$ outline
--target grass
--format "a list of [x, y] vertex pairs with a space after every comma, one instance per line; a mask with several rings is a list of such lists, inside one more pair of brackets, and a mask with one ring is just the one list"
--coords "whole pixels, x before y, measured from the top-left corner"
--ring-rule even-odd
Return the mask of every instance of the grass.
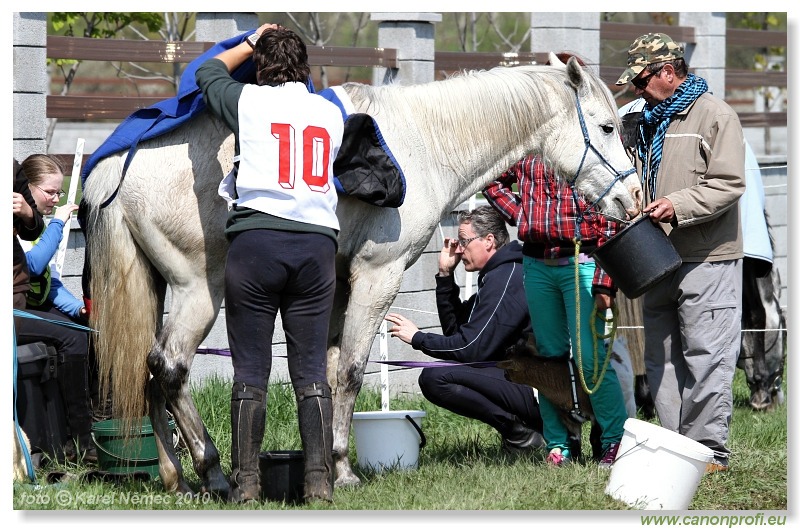
[[[609, 475], [591, 462], [577, 463], [561, 468], [553, 468], [544, 463], [542, 454], [514, 457], [499, 452], [500, 439], [494, 430], [484, 424], [452, 414], [427, 402], [421, 397], [393, 399], [393, 409], [425, 410], [422, 427], [427, 439], [427, 446], [421, 450], [418, 469], [413, 471], [388, 470], [384, 472], [362, 471], [356, 466], [355, 447], [351, 434], [351, 457], [356, 473], [363, 479], [360, 487], [336, 489], [333, 505], [316, 503], [304, 507], [268, 501], [254, 507], [266, 510], [493, 510], [627, 510], [628, 506], [605, 495], [604, 491]], [[755, 413], [747, 406], [748, 391], [741, 371], [737, 371], [734, 387], [735, 409], [731, 429], [732, 468], [729, 472], [703, 476], [689, 510], [729, 511], [734, 510], [788, 510], [787, 425], [787, 402], [766, 413]], [[244, 508], [204, 498], [181, 498], [165, 492], [159, 480], [117, 486], [107, 483], [75, 483], [46, 485], [46, 475], [53, 467], [44, 469], [37, 474], [38, 485], [14, 484], [14, 509], [34, 509], [239, 510]], [[225, 473], [230, 471], [229, 383], [211, 378], [201, 388], [193, 390], [198, 409], [220, 451]], [[267, 434], [262, 449], [267, 450], [300, 449], [293, 392], [287, 383], [270, 386]], [[364, 389], [357, 400], [356, 411], [380, 410], [380, 394]], [[194, 489], [200, 486], [188, 456], [185, 452], [181, 457], [188, 481]], [[587, 427], [584, 438], [584, 454], [590, 452]], [[80, 474], [81, 468], [72, 468], [71, 472]], [[56, 500], [60, 496], [73, 504]]]

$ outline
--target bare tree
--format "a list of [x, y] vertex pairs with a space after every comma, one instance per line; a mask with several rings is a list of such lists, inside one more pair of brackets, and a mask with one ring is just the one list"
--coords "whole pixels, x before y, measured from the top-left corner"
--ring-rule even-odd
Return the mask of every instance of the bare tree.
[[488, 17], [489, 25], [500, 40], [500, 43], [495, 43], [495, 47], [505, 52], [519, 52], [522, 47], [530, 38], [531, 30], [529, 21], [525, 19], [524, 33], [520, 27], [520, 17], [514, 16], [511, 29], [506, 29], [503, 23], [508, 21], [508, 14], [488, 13]]

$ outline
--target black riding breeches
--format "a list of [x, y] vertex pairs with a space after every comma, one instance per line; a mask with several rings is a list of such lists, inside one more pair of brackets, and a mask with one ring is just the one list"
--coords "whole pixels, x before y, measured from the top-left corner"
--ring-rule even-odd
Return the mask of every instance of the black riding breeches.
[[449, 366], [423, 369], [418, 380], [422, 393], [430, 402], [463, 416], [479, 420], [493, 427], [504, 436], [511, 428], [515, 422], [520, 421], [534, 430], [542, 432], [542, 420], [533, 390], [530, 386], [513, 383], [506, 379], [504, 370], [492, 367], [486, 368], [476, 368], [469, 366]]

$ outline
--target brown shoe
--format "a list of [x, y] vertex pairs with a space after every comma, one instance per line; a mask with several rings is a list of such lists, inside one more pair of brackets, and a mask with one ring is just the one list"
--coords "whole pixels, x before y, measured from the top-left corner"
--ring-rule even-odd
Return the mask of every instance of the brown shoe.
[[729, 469], [729, 465], [726, 460], [724, 462], [718, 459], [714, 458], [707, 464], [706, 468], [705, 473], [709, 474], [712, 473], [728, 471]]

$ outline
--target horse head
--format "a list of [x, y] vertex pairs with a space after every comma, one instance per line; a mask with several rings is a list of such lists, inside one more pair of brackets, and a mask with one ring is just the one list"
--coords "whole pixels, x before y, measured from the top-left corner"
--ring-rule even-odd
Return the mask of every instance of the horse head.
[[[576, 57], [571, 57], [565, 64], [551, 53], [551, 64], [556, 68], [564, 68], [566, 73], [565, 84], [572, 95], [572, 103], [558, 119], [570, 121], [575, 127], [560, 127], [560, 135], [549, 135], [544, 139], [542, 149], [547, 161], [558, 160], [561, 176], [568, 181], [603, 213], [619, 219], [632, 218], [640, 212], [642, 193], [640, 181], [622, 142], [622, 127], [612, 95], [603, 82], [580, 64]], [[576, 150], [575, 146], [583, 147]]]

